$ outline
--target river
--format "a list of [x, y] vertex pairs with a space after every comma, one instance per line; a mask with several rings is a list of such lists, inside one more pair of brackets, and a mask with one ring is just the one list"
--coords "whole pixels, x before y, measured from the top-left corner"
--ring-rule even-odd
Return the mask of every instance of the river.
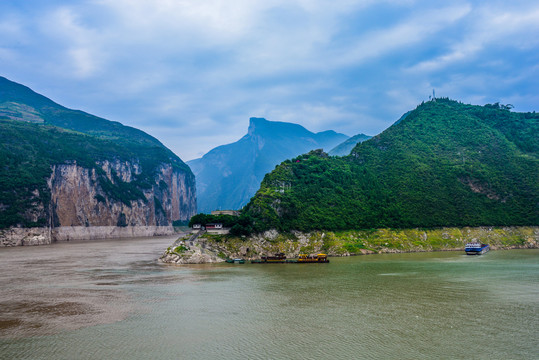
[[174, 241], [171, 237], [61, 243], [45, 246], [0, 249], [0, 359], [370, 359], [536, 359], [539, 353], [539, 250], [492, 251], [482, 256], [467, 256], [459, 252], [374, 255], [332, 259], [329, 264], [261, 264], [168, 265], [157, 262], [157, 257]]

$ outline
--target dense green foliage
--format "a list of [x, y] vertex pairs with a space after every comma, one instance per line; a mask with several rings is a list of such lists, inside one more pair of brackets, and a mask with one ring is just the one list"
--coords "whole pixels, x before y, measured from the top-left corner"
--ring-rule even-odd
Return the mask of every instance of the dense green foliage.
[[[46, 213], [50, 199], [50, 195], [46, 182], [51, 174], [53, 164], [75, 164], [88, 169], [95, 169], [100, 187], [104, 195], [113, 200], [120, 201], [129, 206], [132, 200], [147, 201], [142, 191], [155, 185], [155, 175], [163, 162], [188, 173], [188, 181], [194, 182], [194, 177], [185, 163], [153, 137], [139, 130], [78, 111], [67, 109], [21, 85], [0, 77], [0, 136], [2, 140], [0, 144], [0, 228], [12, 226], [43, 226], [45, 221], [44, 216], [36, 221], [29, 220], [27, 213], [31, 208], [43, 207]], [[129, 182], [120, 181], [118, 175], [112, 171], [112, 182], [108, 179], [98, 163], [105, 161], [127, 161], [138, 164], [142, 173], [134, 175], [133, 181]], [[103, 195], [97, 194], [96, 200], [105, 202]], [[162, 206], [156, 202], [156, 210], [162, 210]]]
[[357, 145], [348, 157], [330, 157], [321, 151], [313, 152], [284, 162], [265, 177], [257, 194], [244, 209], [243, 213], [254, 220], [254, 230], [259, 231], [274, 228], [284, 231], [337, 230], [393, 227], [398, 228], [453, 226], [505, 225], [539, 225], [539, 115], [534, 113], [512, 113], [508, 107], [497, 104], [482, 107], [462, 104], [448, 99], [437, 99], [420, 105], [399, 122], [373, 138]]

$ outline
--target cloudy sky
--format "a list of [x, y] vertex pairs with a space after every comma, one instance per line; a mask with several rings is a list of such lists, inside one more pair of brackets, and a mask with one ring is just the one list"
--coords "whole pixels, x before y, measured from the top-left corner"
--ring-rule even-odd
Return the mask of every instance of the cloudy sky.
[[331, 129], [350, 135], [361, 133], [376, 135], [429, 96], [434, 88], [437, 95], [475, 104], [499, 102], [513, 104], [516, 111], [539, 111], [539, 2], [532, 1], [338, 0], [0, 0], [0, 75], [23, 84], [63, 105], [142, 129], [160, 140], [184, 160], [197, 158], [216, 146], [238, 140], [247, 130], [249, 116], [264, 117], [270, 120], [296, 122], [315, 132]]

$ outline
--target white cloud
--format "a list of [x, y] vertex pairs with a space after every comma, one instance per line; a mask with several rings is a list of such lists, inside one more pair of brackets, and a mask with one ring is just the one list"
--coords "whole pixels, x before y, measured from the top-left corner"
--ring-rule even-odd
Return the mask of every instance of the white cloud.
[[338, 58], [337, 64], [342, 65], [357, 64], [369, 59], [377, 58], [393, 51], [407, 47], [411, 45], [420, 43], [421, 41], [438, 33], [444, 28], [453, 24], [467, 15], [472, 10], [469, 5], [461, 5], [432, 10], [421, 11], [417, 14], [391, 27], [373, 31], [362, 35], [355, 43], [344, 49]]
[[536, 47], [539, 43], [539, 7], [535, 7], [513, 11], [502, 8], [495, 9], [482, 7], [475, 10], [470, 20], [471, 24], [460, 35], [461, 39], [452, 46], [449, 52], [437, 57], [423, 61], [410, 68], [411, 71], [437, 71], [455, 63], [471, 61], [490, 46], [530, 48]]
[[358, 132], [375, 134], [426, 98], [434, 87], [439, 95], [470, 101], [503, 98], [515, 99], [515, 106], [529, 108], [537, 103], [533, 95], [539, 92], [536, 84], [537, 72], [529, 69], [536, 62], [539, 42], [539, 10], [535, 2], [517, 1], [512, 2], [463, 0], [441, 4], [424, 0], [393, 1], [278, 0], [257, 1], [245, 0], [85, 0], [37, 2], [35, 7], [21, 7], [16, 0], [0, 1], [0, 33], [9, 35], [0, 38], [0, 64], [6, 76], [37, 89], [64, 105], [77, 108], [148, 131], [187, 160], [226, 142], [235, 141], [246, 133], [249, 116], [262, 116], [274, 121], [295, 121], [312, 131], [332, 129], [352, 135]]
[[94, 29], [87, 25], [85, 26], [80, 16], [72, 9], [68, 7], [61, 7], [53, 10], [45, 16], [39, 18], [39, 29], [45, 37], [45, 41], [56, 47], [57, 55], [47, 60], [55, 62], [58, 73], [65, 73], [66, 71], [77, 79], [88, 78], [97, 74], [101, 69], [105, 60], [106, 55], [101, 47], [100, 34]]

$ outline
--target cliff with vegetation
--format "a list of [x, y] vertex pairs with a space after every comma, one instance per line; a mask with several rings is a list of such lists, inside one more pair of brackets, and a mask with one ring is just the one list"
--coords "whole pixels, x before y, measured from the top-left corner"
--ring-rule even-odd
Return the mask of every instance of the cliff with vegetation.
[[0, 132], [2, 139], [0, 146], [0, 240], [2, 245], [17, 245], [47, 243], [57, 240], [100, 238], [123, 236], [138, 236], [171, 233], [173, 221], [186, 221], [196, 213], [196, 193], [194, 176], [186, 164], [158, 141], [142, 131], [81, 112], [65, 108], [19, 84], [0, 77]]
[[321, 151], [315, 151], [284, 162], [265, 177], [258, 192], [244, 209], [243, 215], [251, 220], [251, 230], [257, 233], [273, 229], [283, 232], [337, 231], [363, 229], [395, 228], [399, 229], [480, 226], [537, 226], [539, 222], [539, 113], [513, 113], [508, 106], [499, 105], [473, 106], [446, 99], [435, 99], [419, 106], [381, 134], [357, 145], [347, 157], [331, 157]]

